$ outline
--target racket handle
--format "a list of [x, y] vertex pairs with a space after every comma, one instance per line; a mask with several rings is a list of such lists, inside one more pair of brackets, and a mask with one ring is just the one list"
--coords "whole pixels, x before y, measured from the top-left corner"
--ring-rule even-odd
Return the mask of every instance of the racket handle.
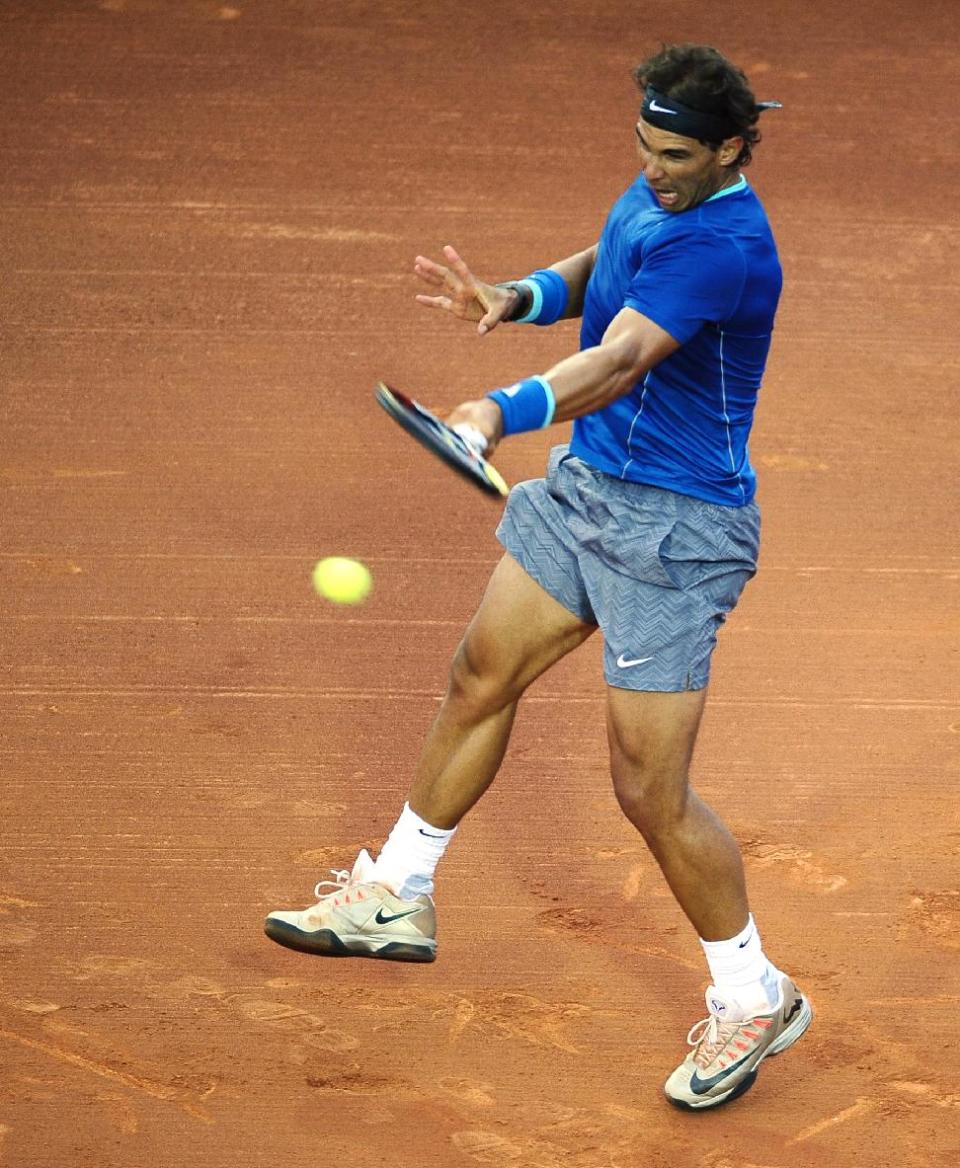
[[467, 423], [461, 423], [451, 427], [455, 432], [461, 436], [464, 440], [478, 455], [482, 456], [486, 451], [488, 444], [486, 437], [475, 427]]

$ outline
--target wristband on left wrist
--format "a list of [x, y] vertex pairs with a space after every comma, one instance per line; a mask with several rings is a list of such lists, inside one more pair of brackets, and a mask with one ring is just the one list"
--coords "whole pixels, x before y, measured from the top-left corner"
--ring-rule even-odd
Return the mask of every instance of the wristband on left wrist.
[[563, 277], [553, 269], [539, 269], [521, 281], [508, 281], [496, 286], [511, 289], [517, 292], [518, 301], [506, 319], [518, 323], [531, 323], [543, 326], [552, 324], [563, 318], [567, 308], [569, 297], [569, 289]]

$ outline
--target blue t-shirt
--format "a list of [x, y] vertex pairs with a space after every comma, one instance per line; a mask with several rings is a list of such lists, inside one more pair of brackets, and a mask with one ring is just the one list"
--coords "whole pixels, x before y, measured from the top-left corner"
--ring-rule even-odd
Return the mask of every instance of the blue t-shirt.
[[662, 209], [641, 175], [613, 206], [603, 231], [582, 312], [581, 349], [598, 345], [611, 321], [626, 306], [650, 318], [682, 345], [654, 368], [627, 395], [574, 423], [570, 451], [603, 472], [725, 505], [742, 506], [753, 500], [756, 481], [747, 446], [782, 284], [782, 273], [772, 232], [762, 205], [745, 180], [686, 211], [675, 213]]

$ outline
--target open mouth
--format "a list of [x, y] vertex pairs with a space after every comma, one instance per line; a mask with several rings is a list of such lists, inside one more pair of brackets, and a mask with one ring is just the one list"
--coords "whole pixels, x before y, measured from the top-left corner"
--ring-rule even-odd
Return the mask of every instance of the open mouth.
[[679, 198], [677, 191], [662, 191], [654, 188], [654, 192], [662, 207], [670, 207], [676, 204]]

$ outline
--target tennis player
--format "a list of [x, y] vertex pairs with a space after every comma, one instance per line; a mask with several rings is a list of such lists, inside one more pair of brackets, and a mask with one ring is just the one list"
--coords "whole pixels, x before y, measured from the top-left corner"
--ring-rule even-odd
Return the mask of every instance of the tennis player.
[[407, 803], [376, 861], [362, 851], [352, 869], [317, 887], [312, 908], [269, 914], [265, 931], [276, 942], [311, 953], [429, 962], [435, 958], [434, 872], [460, 821], [492, 782], [504, 757], [518, 701], [534, 679], [600, 629], [603, 635], [610, 765], [618, 804], [641, 834], [702, 944], [710, 976], [705, 1018], [688, 1032], [689, 1053], [665, 1083], [666, 1096], [678, 1106], [702, 1110], [731, 1100], [751, 1087], [761, 1061], [791, 1046], [812, 1022], [811, 1003], [767, 957], [749, 907], [741, 855], [730, 832], [690, 786], [688, 770], [700, 722], [718, 630], [757, 568], [759, 517], [747, 444], [783, 281], [775, 243], [762, 204], [742, 173], [758, 140], [760, 105], [742, 72], [707, 45], [667, 47], [634, 70], [643, 101], [636, 127], [640, 175], [613, 206], [598, 243], [522, 280], [494, 286], [477, 280], [453, 248], [445, 247], [443, 264], [418, 256], [414, 269], [429, 287], [420, 302], [474, 323], [486, 334], [505, 321], [542, 325], [581, 316], [581, 350], [544, 372], [460, 405], [447, 420], [477, 427], [492, 449], [506, 436], [573, 420], [571, 442], [553, 449], [545, 478], [522, 483], [512, 490], [497, 534], [505, 551], [453, 661], [448, 690], [420, 757]]

